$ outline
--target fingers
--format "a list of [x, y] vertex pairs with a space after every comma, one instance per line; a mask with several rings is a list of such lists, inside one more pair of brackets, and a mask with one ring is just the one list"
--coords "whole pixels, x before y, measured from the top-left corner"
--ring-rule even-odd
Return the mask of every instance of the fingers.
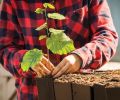
[[54, 76], [54, 78], [58, 77], [65, 73], [69, 68], [69, 64], [68, 62], [65, 66], [61, 67], [61, 68]]
[[57, 74], [66, 63], [64, 60], [60, 62], [54, 69], [52, 73], [53, 76]]
[[46, 75], [42, 68], [39, 67], [38, 70], [37, 74], [39, 78], [40, 77], [45, 76]]
[[66, 74], [70, 73], [74, 73], [75, 71], [73, 67], [69, 67], [69, 69], [64, 73]]
[[39, 68], [43, 69], [44, 73], [48, 75], [51, 74], [51, 71], [48, 69], [46, 67], [43, 63], [39, 62], [39, 63], [41, 67]]
[[42, 77], [48, 75], [52, 74], [51, 73], [51, 71], [45, 67], [45, 65], [40, 62], [38, 63], [40, 64], [35, 65], [37, 66], [32, 67], [32, 70], [36, 72], [38, 77]]
[[45, 75], [44, 71], [39, 67], [39, 64], [35, 65], [37, 66], [32, 67], [32, 69], [35, 73], [36, 71], [37, 77], [41, 77]]
[[43, 56], [42, 60], [36, 65], [33, 67], [32, 66], [33, 71], [35, 71], [36, 72], [38, 77], [42, 77], [48, 75], [50, 75], [54, 68], [54, 66], [47, 58]]
[[54, 67], [55, 68], [53, 64], [45, 57], [43, 56], [41, 63], [44, 64], [45, 67], [51, 71], [53, 71]]

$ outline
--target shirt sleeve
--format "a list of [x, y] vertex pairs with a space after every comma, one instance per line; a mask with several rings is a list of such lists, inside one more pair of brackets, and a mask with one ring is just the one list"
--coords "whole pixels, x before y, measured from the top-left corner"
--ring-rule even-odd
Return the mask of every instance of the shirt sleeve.
[[20, 63], [24, 54], [28, 51], [24, 49], [24, 41], [22, 35], [22, 33], [20, 31], [20, 27], [18, 25], [19, 23], [17, 22], [17, 18], [11, 5], [10, 0], [3, 0], [0, 10], [0, 63], [2, 63], [2, 66], [14, 76], [17, 77], [32, 77], [34, 74], [33, 73], [28, 71], [29, 72], [23, 72], [21, 68]]
[[110, 60], [114, 54], [115, 54], [118, 43], [118, 37], [117, 33], [113, 24], [112, 18], [110, 12], [109, 6], [108, 5], [107, 0], [92, 0], [90, 1], [89, 10], [89, 21], [90, 31], [92, 35], [92, 38], [90, 42], [86, 44], [82, 47], [72, 52], [76, 54], [82, 59], [82, 62], [81, 69], [96, 69], [98, 68]]

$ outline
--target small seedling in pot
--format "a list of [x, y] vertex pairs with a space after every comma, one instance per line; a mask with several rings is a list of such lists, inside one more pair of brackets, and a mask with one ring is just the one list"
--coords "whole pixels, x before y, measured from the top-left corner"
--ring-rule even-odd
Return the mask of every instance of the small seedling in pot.
[[[43, 8], [37, 8], [35, 11], [36, 14], [41, 14], [39, 15], [43, 14], [45, 17], [45, 23], [44, 23], [40, 26], [35, 29], [35, 30], [39, 31], [44, 30], [46, 30], [46, 34], [45, 35], [41, 35], [39, 36], [39, 40], [46, 39], [47, 55], [49, 60], [49, 50], [54, 54], [64, 55], [65, 54], [69, 53], [75, 49], [73, 41], [65, 34], [65, 30], [57, 29], [56, 29], [52, 27], [48, 27], [48, 21], [49, 19], [58, 20], [65, 20], [66, 18], [66, 17], [60, 14], [55, 12], [53, 13], [47, 13], [47, 9], [53, 9], [54, 11], [55, 7], [53, 4], [47, 3], [43, 3]], [[36, 49], [30, 50], [25, 54], [21, 63], [21, 66], [23, 71], [28, 71], [29, 69], [30, 68], [35, 66], [42, 58], [44, 54], [41, 50], [34, 48]]]

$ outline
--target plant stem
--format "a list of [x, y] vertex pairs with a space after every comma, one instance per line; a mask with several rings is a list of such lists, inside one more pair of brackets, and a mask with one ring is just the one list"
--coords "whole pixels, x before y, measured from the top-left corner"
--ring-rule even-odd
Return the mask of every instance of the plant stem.
[[47, 32], [47, 37], [49, 37], [49, 32], [48, 25], [48, 21], [47, 12], [45, 8], [45, 16], [47, 25], [46, 32], [47, 30], [46, 34]]
[[47, 49], [47, 57], [50, 62], [49, 52], [49, 49]]
[[[48, 38], [49, 36], [49, 32], [48, 25], [48, 21], [47, 12], [45, 8], [45, 15], [47, 26], [46, 30], [47, 36]], [[50, 62], [49, 53], [49, 49], [47, 47], [47, 57]]]

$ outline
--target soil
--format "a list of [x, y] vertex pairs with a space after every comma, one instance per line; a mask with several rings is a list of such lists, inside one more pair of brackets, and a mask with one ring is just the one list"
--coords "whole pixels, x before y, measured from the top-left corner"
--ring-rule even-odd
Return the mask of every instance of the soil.
[[82, 85], [93, 86], [95, 84], [103, 85], [107, 88], [118, 87], [120, 87], [120, 70], [115, 70], [117, 71], [111, 71], [99, 72], [95, 72], [91, 74], [71, 74], [63, 75], [60, 77], [56, 79], [55, 78], [55, 82], [70, 83], [78, 84]]

